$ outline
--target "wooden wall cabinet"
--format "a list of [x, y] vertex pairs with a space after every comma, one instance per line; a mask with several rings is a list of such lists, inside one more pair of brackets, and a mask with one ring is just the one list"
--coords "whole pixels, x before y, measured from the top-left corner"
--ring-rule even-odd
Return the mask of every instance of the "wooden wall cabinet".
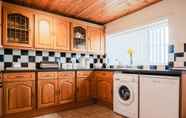
[[39, 14], [39, 13], [35, 15], [35, 48], [44, 49], [42, 48], [47, 49], [52, 49], [54, 44], [53, 37], [54, 39], [53, 34], [54, 36], [52, 29], [53, 29], [52, 26], [53, 20], [51, 16], [46, 14]]
[[39, 12], [36, 16], [35, 28], [35, 47], [41, 49], [52, 49], [64, 51], [69, 51], [70, 49], [70, 24], [68, 21], [63, 19], [63, 18], [46, 14], [39, 14]]
[[96, 71], [95, 73], [95, 77], [97, 82], [97, 97], [98, 101], [100, 101], [110, 104], [114, 103], [113, 102], [113, 76], [112, 72], [105, 72], [101, 71], [103, 72], [99, 71], [101, 72]]
[[7, 3], [3, 3], [3, 46], [9, 48], [27, 48], [46, 49], [50, 50], [69, 51], [75, 51], [80, 52], [78, 51], [103, 54], [105, 50], [104, 28], [100, 26], [95, 25], [86, 23], [85, 22], [75, 21], [64, 17], [51, 14], [32, 9], [27, 9], [27, 8], [16, 5], [9, 4]]
[[74, 51], [87, 51], [87, 42], [88, 44], [87, 39], [87, 25], [76, 23], [72, 23], [71, 28], [71, 50]]
[[103, 54], [105, 51], [105, 44], [104, 33], [104, 29], [102, 28], [100, 28], [88, 26], [88, 51], [91, 52], [95, 53], [99, 53]]
[[[24, 77], [23, 73], [5, 73], [3, 76], [3, 82], [4, 80], [3, 88], [4, 94], [3, 98], [4, 102], [4, 108], [5, 114], [20, 113], [18, 112], [30, 111], [34, 109], [35, 97], [35, 74], [33, 73], [24, 73], [25, 75]], [[25, 76], [26, 76], [30, 78], [24, 78]], [[14, 78], [8, 78], [11, 77], [14, 76]], [[11, 82], [8, 80], [11, 79]], [[21, 78], [23, 79], [20, 79]]]
[[15, 47], [28, 48], [32, 48], [33, 46], [33, 31], [34, 33], [33, 24], [34, 16], [33, 12], [27, 10], [22, 8], [12, 6], [7, 4], [3, 4], [3, 43], [4, 47]]
[[54, 38], [54, 49], [65, 51], [69, 51], [70, 49], [70, 22], [60, 17], [54, 17], [54, 23], [53, 21], [54, 25], [53, 23], [54, 28], [53, 26]]

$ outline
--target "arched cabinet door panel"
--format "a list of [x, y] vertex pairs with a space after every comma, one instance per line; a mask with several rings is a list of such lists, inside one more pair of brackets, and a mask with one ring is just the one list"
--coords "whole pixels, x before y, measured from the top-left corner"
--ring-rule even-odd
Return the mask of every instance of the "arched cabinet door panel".
[[53, 24], [52, 18], [51, 16], [43, 14], [36, 14], [35, 19], [35, 48], [44, 49], [52, 49], [53, 47], [54, 42], [53, 37], [52, 22]]
[[56, 105], [57, 103], [57, 80], [55, 79], [53, 80], [38, 80], [38, 108], [46, 107]]
[[5, 108], [5, 114], [14, 113], [22, 112], [24, 111], [28, 111], [33, 109], [33, 103], [34, 99], [33, 101], [34, 93], [35, 89], [34, 82], [30, 81], [26, 81], [24, 82], [19, 82], [5, 83], [4, 86], [4, 92]]
[[85, 25], [80, 24], [72, 23], [71, 28], [71, 47], [73, 51], [87, 51], [87, 44], [88, 46], [87, 37], [87, 26]]
[[33, 46], [33, 37], [34, 31], [33, 27], [34, 19], [34, 15], [32, 12], [22, 8], [14, 7], [8, 5], [4, 5], [3, 8], [3, 44], [6, 47], [17, 47], [32, 48]]
[[104, 54], [105, 50], [105, 44], [104, 33], [104, 29], [102, 28], [88, 26], [88, 39], [87, 37], [88, 41], [88, 50], [89, 52], [98, 53]]
[[59, 89], [59, 104], [70, 103], [70, 102], [74, 102], [75, 98], [75, 78], [67, 78], [63, 79], [59, 79], [58, 81]]

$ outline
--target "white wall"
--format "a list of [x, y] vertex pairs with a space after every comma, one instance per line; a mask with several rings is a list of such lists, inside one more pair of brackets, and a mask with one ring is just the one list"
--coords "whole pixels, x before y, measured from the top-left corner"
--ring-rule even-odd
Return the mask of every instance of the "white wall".
[[186, 43], [186, 0], [164, 0], [156, 4], [146, 8], [133, 14], [123, 17], [110, 23], [106, 24], [106, 36], [122, 31], [141, 26], [155, 22], [161, 19], [167, 18], [169, 20], [170, 34], [170, 39], [172, 44], [173, 42], [176, 46], [176, 51], [179, 52], [183, 52], [183, 43]]

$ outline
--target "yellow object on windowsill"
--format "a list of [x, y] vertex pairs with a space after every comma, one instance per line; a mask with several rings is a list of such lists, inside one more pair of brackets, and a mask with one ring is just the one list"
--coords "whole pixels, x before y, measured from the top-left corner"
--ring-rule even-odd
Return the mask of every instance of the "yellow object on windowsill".
[[128, 54], [131, 58], [132, 56], [134, 52], [135, 51], [131, 48], [128, 48]]
[[133, 56], [134, 50], [132, 48], [128, 48], [128, 53], [130, 60], [130, 64], [132, 67], [133, 63]]

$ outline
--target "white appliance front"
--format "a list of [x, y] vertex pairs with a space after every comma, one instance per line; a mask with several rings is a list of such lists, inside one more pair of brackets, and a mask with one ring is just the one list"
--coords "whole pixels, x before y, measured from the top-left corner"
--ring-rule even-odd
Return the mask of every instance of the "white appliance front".
[[126, 74], [116, 73], [114, 77], [114, 108], [114, 112], [115, 112], [126, 117], [131, 118], [138, 118], [138, 76], [134, 74]]
[[180, 82], [178, 81], [180, 81], [179, 77], [163, 76], [159, 76], [145, 75], [140, 77], [140, 118], [179, 118], [179, 91], [180, 85], [179, 87]]

